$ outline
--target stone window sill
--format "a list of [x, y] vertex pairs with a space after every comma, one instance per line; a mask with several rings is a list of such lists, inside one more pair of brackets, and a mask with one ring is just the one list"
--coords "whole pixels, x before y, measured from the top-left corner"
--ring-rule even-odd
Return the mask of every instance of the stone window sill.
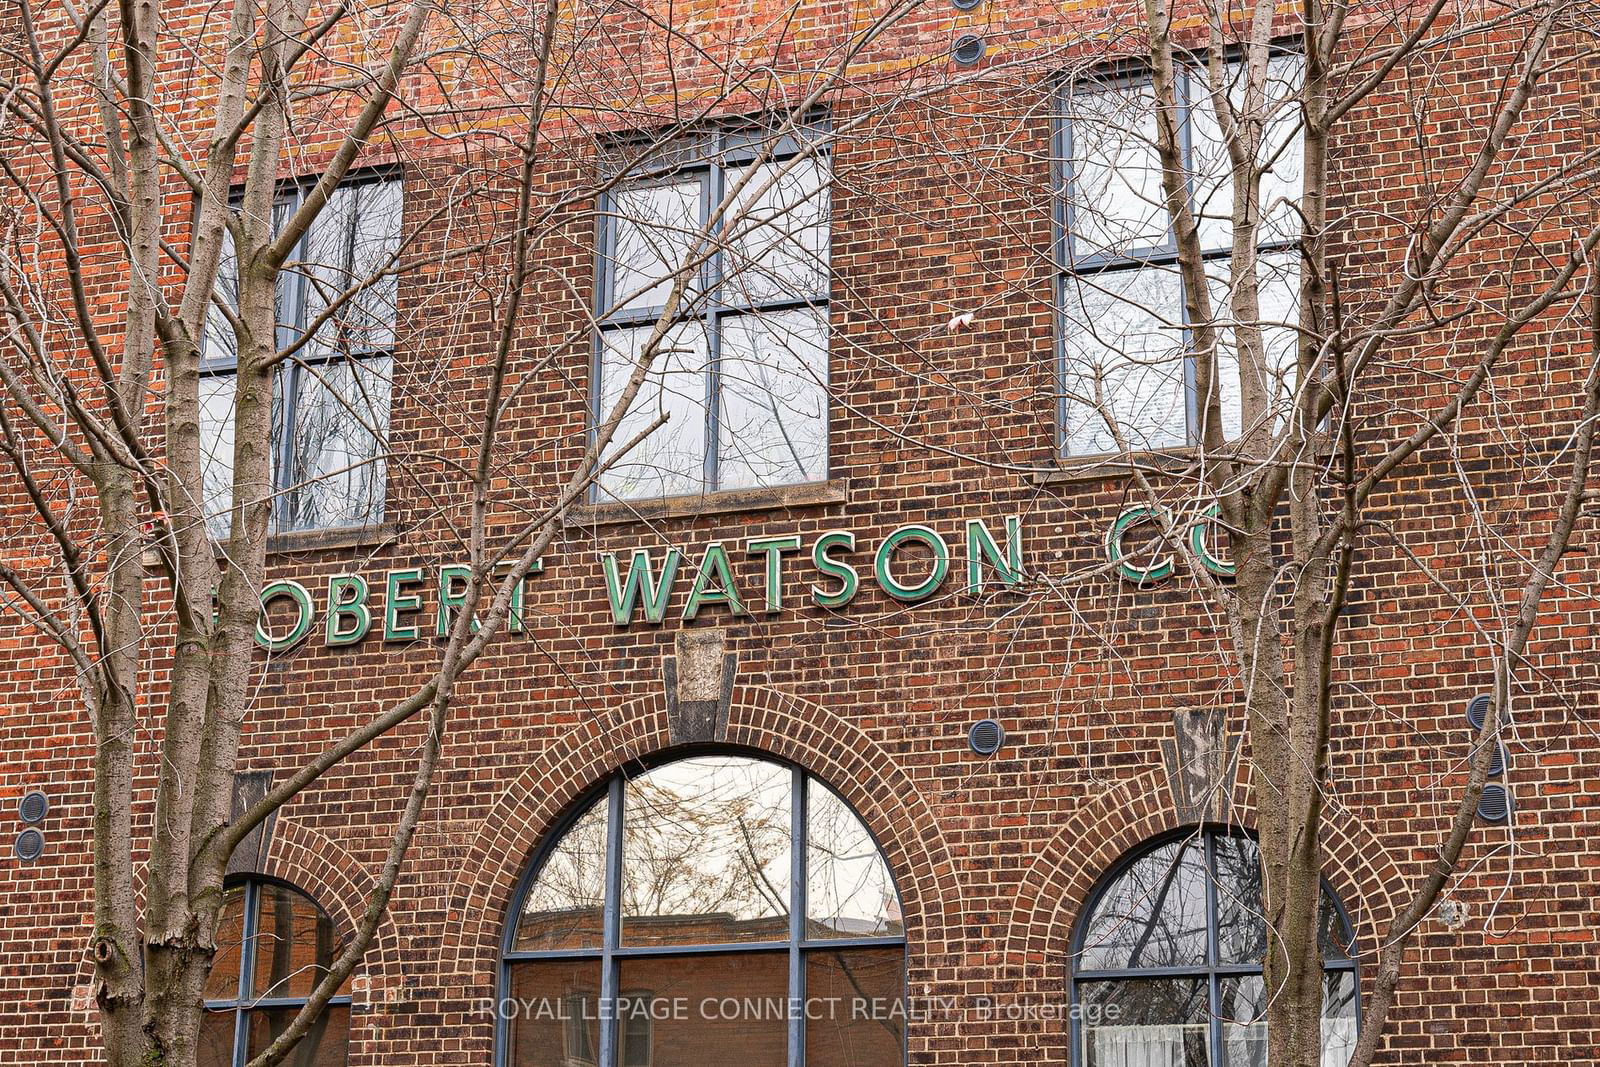
[[1065, 484], [1098, 481], [1130, 477], [1135, 469], [1147, 474], [1158, 475], [1181, 473], [1192, 469], [1197, 461], [1196, 449], [1185, 446], [1175, 448], [1135, 453], [1130, 456], [1107, 454], [1079, 457], [1065, 456], [1057, 457], [1057, 469], [1036, 472], [1033, 476], [1034, 483], [1040, 485]]
[[834, 480], [768, 488], [728, 490], [700, 494], [643, 500], [615, 501], [581, 506], [573, 510], [569, 520], [572, 524], [602, 526], [745, 512], [770, 511], [841, 504], [848, 498], [843, 479]]
[[[394, 543], [399, 535], [398, 526], [392, 522], [374, 525], [291, 531], [267, 535], [266, 551], [268, 556], [298, 554], [352, 548], [378, 548]], [[227, 541], [216, 541], [213, 546], [219, 556], [226, 552]]]

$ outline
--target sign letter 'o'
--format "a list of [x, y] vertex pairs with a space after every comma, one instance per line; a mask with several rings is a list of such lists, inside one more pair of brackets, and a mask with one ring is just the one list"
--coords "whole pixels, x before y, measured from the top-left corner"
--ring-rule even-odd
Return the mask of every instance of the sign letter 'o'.
[[[926, 598], [934, 593], [947, 575], [950, 558], [949, 546], [937, 532], [926, 526], [909, 525], [897, 528], [881, 543], [875, 558], [875, 576], [880, 586], [891, 596], [903, 602], [913, 602]], [[933, 569], [923, 581], [914, 585], [903, 584], [891, 574], [892, 557], [899, 547], [909, 541], [918, 541], [926, 545], [933, 553]]]
[[[255, 629], [255, 638], [258, 645], [270, 652], [286, 651], [301, 641], [309, 632], [314, 621], [314, 610], [310, 594], [300, 582], [285, 579], [273, 582], [264, 588], [259, 595], [261, 609]], [[287, 634], [280, 638], [275, 638], [266, 630], [266, 617], [268, 604], [281, 597], [287, 597], [294, 601], [297, 614], [295, 624]]]
[[1106, 539], [1106, 559], [1115, 565], [1117, 573], [1126, 580], [1137, 583], [1155, 582], [1164, 580], [1174, 573], [1174, 562], [1170, 554], [1153, 561], [1148, 568], [1140, 568], [1126, 560], [1123, 542], [1129, 529], [1146, 521], [1158, 521], [1165, 516], [1161, 510], [1142, 505], [1129, 508], [1122, 512], [1109, 529]]

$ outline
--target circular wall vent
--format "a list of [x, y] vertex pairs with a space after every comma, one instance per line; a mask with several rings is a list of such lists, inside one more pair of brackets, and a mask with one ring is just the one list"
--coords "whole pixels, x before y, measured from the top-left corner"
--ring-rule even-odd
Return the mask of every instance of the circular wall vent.
[[986, 46], [984, 39], [973, 34], [966, 34], [957, 39], [951, 51], [951, 56], [956, 63], [963, 66], [971, 66], [977, 64], [985, 54]]
[[22, 831], [17, 837], [14, 844], [14, 851], [17, 858], [24, 862], [33, 862], [41, 856], [44, 850], [44, 838], [42, 833], [38, 830], [31, 827]]
[[20, 818], [24, 823], [33, 824], [41, 822], [45, 817], [49, 809], [49, 801], [45, 794], [36, 790], [27, 793], [19, 800], [17, 810]]
[[969, 731], [969, 746], [975, 754], [986, 756], [991, 755], [998, 751], [1004, 742], [1005, 734], [1003, 726], [996, 720], [986, 718], [972, 725]]
[[978, 7], [982, 2], [982, 0], [952, 0], [953, 7], [963, 11], [972, 10]]
[[1466, 710], [1466, 717], [1473, 730], [1478, 731], [1482, 729], [1489, 707], [1492, 702], [1492, 697], [1487, 694], [1481, 694], [1471, 699]]
[[1489, 776], [1498, 776], [1502, 774], [1505, 768], [1507, 759], [1507, 753], [1504, 745], [1496, 743], [1494, 751], [1491, 756], [1488, 771]]
[[1510, 811], [1510, 798], [1505, 786], [1498, 784], [1489, 784], [1484, 789], [1478, 807], [1478, 816], [1489, 822], [1501, 823], [1507, 821]]

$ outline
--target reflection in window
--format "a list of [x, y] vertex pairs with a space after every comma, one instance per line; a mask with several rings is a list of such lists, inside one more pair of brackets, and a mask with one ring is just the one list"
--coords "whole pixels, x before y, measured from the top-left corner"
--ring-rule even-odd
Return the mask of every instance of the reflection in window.
[[[1093, 76], [1065, 89], [1061, 101], [1058, 303], [1061, 341], [1061, 448], [1068, 456], [1120, 452], [1113, 423], [1133, 451], [1196, 444], [1202, 437], [1200, 401], [1173, 223], [1166, 206], [1157, 144], [1155, 99], [1148, 76]], [[1275, 420], [1281, 417], [1292, 389], [1299, 313], [1298, 202], [1302, 161], [1298, 99], [1304, 64], [1298, 56], [1280, 55], [1270, 60], [1265, 90], [1270, 114], [1256, 161], [1265, 169], [1260, 186], [1261, 225], [1258, 234], [1259, 317], [1248, 324], [1261, 328], [1265, 350], [1258, 381], [1241, 379], [1232, 306], [1233, 195], [1232, 164], [1209, 94], [1205, 70], [1180, 67], [1177, 89], [1183, 120], [1182, 149], [1219, 341], [1217, 387], [1225, 437], [1234, 440], [1254, 428], [1243, 425], [1245, 389], [1260, 397]], [[1222, 67], [1231, 106], [1242, 105], [1246, 71], [1241, 62]]]
[[621, 937], [624, 944], [686, 944], [787, 940], [789, 923], [792, 774], [787, 767], [764, 762], [691, 759], [667, 765], [624, 785]]
[[[1259, 854], [1254, 839], [1207, 832], [1161, 843], [1137, 856], [1098, 890], [1080, 928], [1074, 960], [1075, 1024], [1082, 1067], [1267, 1067], [1262, 962], [1266, 947]], [[1356, 1035], [1356, 973], [1350, 929], [1342, 911], [1324, 885], [1320, 925], [1325, 974], [1323, 1067], [1343, 1067], [1353, 1049]]]
[[508, 933], [505, 986], [516, 1009], [503, 1025], [509, 1067], [692, 1067], [709, 1062], [781, 1067], [796, 1047], [813, 1067], [870, 1067], [902, 1063], [904, 1051], [905, 944], [898, 899], [886, 862], [860, 818], [830, 789], [791, 767], [741, 756], [702, 756], [669, 763], [634, 777], [619, 777], [547, 847], [515, 910], [517, 921]]
[[[197, 1058], [198, 1067], [238, 1067], [266, 1049], [291, 1024], [332, 963], [337, 950], [331, 920], [311, 899], [283, 884], [253, 880], [228, 887], [216, 935], [218, 949], [206, 988], [206, 1005]], [[286, 1067], [342, 1067], [346, 1063], [350, 1001], [348, 980], [286, 1059]]]
[[[646, 381], [612, 439], [615, 452], [664, 416], [668, 420], [601, 476], [601, 492], [617, 498], [643, 498], [816, 481], [827, 477], [827, 422], [830, 181], [829, 157], [804, 158], [798, 137], [783, 138], [767, 162], [752, 170], [759, 146], [747, 133], [730, 132], [675, 147], [673, 165], [651, 164], [670, 173], [644, 176], [607, 197], [603, 208], [596, 417], [606, 417], [622, 393], [672, 291], [675, 275], [692, 265], [671, 329], [655, 356]], [[721, 220], [710, 215], [727, 191], [750, 179]]]
[[[388, 271], [401, 239], [401, 181], [368, 180], [339, 186], [290, 257], [279, 279], [278, 311], [280, 338], [295, 339], [311, 334], [275, 375], [272, 424], [273, 530], [302, 530], [370, 524], [382, 519], [396, 324], [396, 276]], [[200, 406], [205, 509], [212, 536], [225, 539], [230, 527], [237, 343], [223, 308], [238, 307], [237, 264], [231, 236], [226, 233], [214, 302], [204, 333]], [[274, 215], [275, 226], [283, 224], [306, 190], [297, 184], [282, 191]]]

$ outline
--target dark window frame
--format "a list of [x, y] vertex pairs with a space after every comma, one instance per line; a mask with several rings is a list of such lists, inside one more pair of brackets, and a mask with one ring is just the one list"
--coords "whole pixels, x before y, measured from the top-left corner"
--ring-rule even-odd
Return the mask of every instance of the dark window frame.
[[[1074, 95], [1149, 84], [1153, 76], [1147, 61], [1132, 59], [1102, 66], [1077, 76], [1057, 79], [1051, 111], [1051, 294], [1055, 311], [1053, 355], [1057, 392], [1054, 450], [1059, 458], [1068, 460], [1101, 459], [1116, 456], [1114, 452], [1069, 453], [1065, 439], [1069, 404], [1065, 388], [1067, 365], [1067, 337], [1072, 325], [1067, 314], [1067, 287], [1076, 278], [1136, 271], [1148, 267], [1176, 267], [1178, 257], [1176, 236], [1170, 215], [1163, 243], [1116, 254], [1076, 255], [1073, 250], [1072, 138], [1069, 102]], [[1184, 444], [1174, 448], [1191, 448], [1199, 444], [1199, 403], [1196, 365], [1185, 297], [1185, 282], [1177, 276], [1179, 301], [1177, 309], [1185, 324], [1183, 371], [1185, 427]], [[1188, 194], [1194, 200], [1193, 129], [1192, 113], [1196, 104], [1189, 87], [1206, 56], [1197, 52], [1194, 63], [1178, 63], [1178, 93], [1183, 116], [1179, 128], [1179, 141], [1190, 180]], [[1298, 239], [1258, 242], [1257, 256], [1291, 252], [1302, 247]], [[1303, 51], [1291, 40], [1273, 42], [1269, 58], [1303, 56]], [[1231, 259], [1232, 246], [1202, 247], [1203, 262]], [[1242, 62], [1242, 50], [1230, 47], [1222, 53], [1228, 63]]]
[[[275, 534], [356, 528], [381, 524], [388, 510], [386, 468], [383, 489], [375, 502], [375, 512], [364, 523], [303, 527], [295, 523], [300, 493], [306, 488], [291, 481], [296, 459], [295, 422], [301, 379], [311, 368], [389, 358], [392, 376], [398, 342], [399, 312], [397, 300], [389, 347], [369, 350], [310, 352], [305, 344], [274, 370], [271, 438], [273, 499], [270, 531]], [[298, 341], [305, 326], [306, 288], [312, 284], [308, 272], [285, 270], [279, 275], [276, 344], [280, 350]], [[393, 183], [400, 194], [402, 219], [397, 220], [397, 236], [404, 241], [403, 217], [405, 198], [403, 172], [397, 167], [376, 167], [346, 176], [334, 190]], [[306, 176], [281, 182], [276, 189], [272, 205], [274, 232], [320, 180], [320, 176]], [[202, 345], [199, 373], [201, 378], [230, 377], [237, 374], [237, 355], [207, 356]], [[321, 215], [302, 235], [285, 261], [285, 267], [300, 260]], [[347, 241], [346, 256], [354, 255]], [[350, 241], [356, 237], [352, 227]]]
[[[616, 227], [621, 216], [616, 207], [616, 191], [673, 185], [693, 177], [700, 187], [696, 224], [703, 227], [726, 193], [728, 172], [755, 161], [770, 143], [773, 149], [764, 162], [779, 165], [802, 153], [811, 134], [827, 134], [831, 127], [825, 111], [800, 121], [797, 130], [779, 137], [755, 122], [728, 123], [683, 135], [662, 145], [652, 146], [643, 159], [623, 168], [624, 180], [598, 197], [596, 229], [597, 238], [592, 309], [595, 316], [591, 354], [586, 441], [592, 444], [603, 417], [605, 335], [655, 324], [663, 306], [621, 309], [611, 297]], [[834, 232], [832, 205], [833, 151], [831, 144], [810, 155], [824, 168], [830, 206], [827, 221], [829, 267], [823, 293], [810, 296], [787, 295], [754, 300], [725, 300], [722, 249], [714, 250], [698, 268], [694, 294], [688, 294], [672, 324], [700, 322], [706, 331], [707, 351], [702, 397], [703, 425], [701, 487], [696, 496], [721, 491], [719, 445], [721, 410], [721, 346], [724, 318], [807, 309], [820, 312], [827, 326], [825, 349], [831, 381], [833, 280], [832, 251]], [[822, 432], [824, 451], [820, 478], [759, 488], [822, 482], [832, 476], [831, 405], [824, 405]], [[597, 480], [588, 488], [591, 502], [611, 500], [643, 502], [664, 497], [612, 497]], [[622, 151], [641, 148], [649, 142], [617, 142]], [[712, 232], [721, 233], [721, 221]]]
[[[314, 897], [296, 885], [280, 879], [257, 875], [228, 880], [224, 888], [242, 888], [244, 892], [242, 930], [239, 959], [239, 981], [235, 997], [227, 999], [205, 999], [205, 1012], [231, 1012], [234, 1016], [232, 1067], [246, 1067], [249, 1061], [249, 1022], [253, 1012], [279, 1008], [302, 1008], [310, 999], [304, 996], [278, 997], [256, 996], [254, 992], [254, 970], [259, 953], [258, 926], [261, 888], [270, 886], [283, 889], [295, 894], [310, 905], [321, 918], [332, 924], [331, 916]], [[352, 1005], [352, 995], [346, 993], [331, 996], [323, 1008]]]
[[[1219, 986], [1221, 978], [1262, 976], [1261, 963], [1223, 963], [1218, 960], [1218, 884], [1216, 844], [1220, 838], [1243, 838], [1254, 842], [1255, 836], [1233, 827], [1207, 824], [1180, 829], [1143, 841], [1121, 857], [1102, 875], [1082, 905], [1071, 937], [1068, 973], [1070, 1012], [1069, 1067], [1084, 1067], [1083, 1020], [1079, 983], [1131, 979], [1174, 978], [1205, 979], [1208, 987], [1208, 1047], [1211, 1067], [1221, 1067], [1226, 1063]], [[1108, 891], [1138, 862], [1166, 845], [1201, 837], [1206, 871], [1206, 964], [1196, 966], [1101, 969], [1080, 969], [1090, 922]], [[1354, 928], [1344, 903], [1325, 876], [1321, 880], [1323, 899], [1331, 902], [1349, 951], [1344, 957], [1323, 961], [1323, 973], [1336, 972], [1352, 974], [1355, 1018], [1359, 1029], [1361, 1018], [1360, 958]]]
[[[807, 799], [811, 782], [835, 794], [866, 830], [887, 868], [887, 855], [874, 832], [841, 794], [799, 765], [768, 753], [717, 744], [676, 750], [665, 758], [632, 763], [584, 794], [544, 836], [519, 878], [508, 907], [497, 975], [496, 1004], [511, 996], [511, 969], [516, 963], [544, 960], [601, 962], [600, 1003], [605, 1004], [638, 991], [622, 989], [620, 965], [626, 959], [788, 951], [788, 988], [790, 1001], [804, 997], [806, 954], [831, 950], [899, 947], [902, 951], [902, 987], [909, 998], [906, 967], [909, 941], [907, 934], [875, 937], [843, 936], [816, 939], [804, 937], [807, 910]], [[656, 768], [698, 757], [726, 757], [758, 761], [787, 769], [791, 775], [789, 928], [786, 940], [625, 946], [621, 938], [622, 829], [624, 824], [624, 787], [629, 780]], [[607, 804], [606, 863], [602, 947], [516, 952], [514, 945], [526, 896], [568, 832], [597, 804]], [[599, 1027], [596, 1067], [624, 1067], [623, 1032], [614, 1019]], [[787, 1067], [804, 1067], [805, 1019], [801, 1017], [787, 1019]], [[494, 1067], [508, 1067], [509, 1021], [503, 1012], [496, 1012]], [[897, 906], [904, 915], [903, 898], [891, 867], [889, 871]], [[908, 1063], [909, 1044], [902, 1039], [900, 1063]]]

